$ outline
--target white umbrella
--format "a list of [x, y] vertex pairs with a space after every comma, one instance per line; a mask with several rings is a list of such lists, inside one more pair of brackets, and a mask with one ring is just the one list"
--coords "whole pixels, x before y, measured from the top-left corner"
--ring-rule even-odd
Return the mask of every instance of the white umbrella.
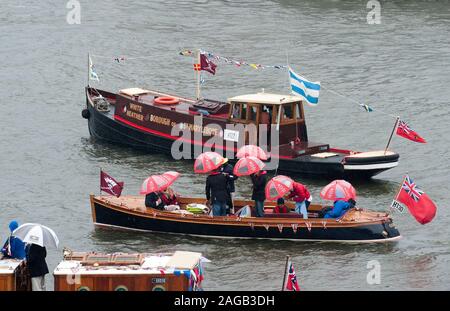
[[25, 223], [17, 228], [17, 229], [13, 231], [12, 235], [21, 239], [23, 242], [28, 243], [35, 244], [39, 245], [43, 247], [53, 247], [58, 248], [59, 240], [57, 236], [53, 230], [45, 226], [39, 224], [31, 223]]

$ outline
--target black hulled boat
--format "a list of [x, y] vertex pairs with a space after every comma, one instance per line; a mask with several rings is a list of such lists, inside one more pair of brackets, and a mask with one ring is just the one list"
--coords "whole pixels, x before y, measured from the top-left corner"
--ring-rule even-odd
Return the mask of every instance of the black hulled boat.
[[[352, 209], [348, 211], [339, 219], [331, 219], [319, 218], [318, 213], [324, 206], [311, 204], [308, 209], [310, 219], [304, 219], [298, 213], [292, 212], [285, 214], [272, 214], [274, 203], [265, 201], [265, 217], [241, 217], [234, 215], [213, 217], [207, 214], [191, 214], [186, 211], [186, 205], [194, 203], [205, 203], [205, 199], [198, 198], [178, 197], [178, 203], [182, 209], [175, 211], [163, 211], [151, 208], [146, 208], [144, 204], [144, 196], [122, 196], [118, 198], [114, 196], [98, 196], [90, 195], [91, 209], [94, 224], [98, 227], [105, 228], [143, 232], [157, 232], [219, 238], [246, 238], [303, 241], [354, 242], [362, 243], [391, 242], [401, 238], [399, 231], [395, 227], [391, 218], [387, 213], [370, 211], [363, 209]], [[234, 200], [234, 207], [238, 209], [248, 205], [252, 205], [253, 201], [239, 200]], [[289, 202], [287, 207], [294, 209], [293, 205]]]
[[[195, 100], [138, 88], [124, 89], [114, 93], [86, 87], [86, 107], [81, 114], [87, 119], [90, 133], [94, 138], [109, 142], [123, 145], [150, 152], [173, 154], [174, 145], [177, 153], [192, 159], [206, 148], [213, 146], [213, 151], [224, 152], [228, 158], [232, 158], [238, 147], [249, 143], [256, 144], [269, 152], [271, 159], [279, 163], [271, 169], [277, 168], [279, 172], [331, 178], [368, 178], [398, 165], [399, 155], [391, 151], [378, 151], [362, 152], [330, 147], [330, 144], [310, 142], [308, 138], [302, 98], [296, 96], [265, 93], [250, 94], [229, 98], [227, 102], [206, 99]], [[218, 139], [223, 143], [216, 143]]]

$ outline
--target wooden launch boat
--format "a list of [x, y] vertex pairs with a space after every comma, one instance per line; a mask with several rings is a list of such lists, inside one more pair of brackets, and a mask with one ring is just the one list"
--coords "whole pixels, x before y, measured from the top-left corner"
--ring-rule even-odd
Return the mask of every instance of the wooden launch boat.
[[25, 260], [7, 258], [3, 258], [3, 255], [0, 254], [0, 291], [31, 291], [31, 279], [26, 264]]
[[194, 291], [201, 290], [201, 282], [203, 278], [202, 258], [200, 253], [182, 251], [166, 254], [132, 253], [116, 253], [110, 254], [91, 252], [75, 252], [69, 251], [64, 256], [64, 260], [60, 262], [54, 271], [54, 291]]
[[[400, 233], [395, 227], [392, 220], [387, 213], [370, 211], [358, 209], [351, 209], [339, 219], [332, 219], [318, 218], [318, 212], [324, 207], [320, 205], [313, 205], [309, 206], [310, 216], [306, 221], [299, 214], [292, 212], [285, 214], [272, 214], [274, 203], [266, 202], [264, 217], [241, 217], [234, 215], [213, 217], [207, 214], [191, 214], [186, 212], [186, 205], [193, 203], [205, 203], [205, 199], [183, 197], [177, 198], [180, 205], [180, 211], [164, 211], [145, 207], [143, 196], [125, 196], [117, 198], [113, 196], [97, 196], [91, 195], [90, 199], [93, 221], [96, 226], [101, 227], [140, 231], [159, 232], [221, 238], [250, 238], [284, 240], [309, 241], [360, 242], [381, 242], [394, 241], [400, 239]], [[254, 201], [235, 200], [234, 205], [236, 210], [247, 205], [252, 206]], [[292, 204], [287, 207], [293, 208]]]
[[[334, 178], [368, 178], [398, 165], [399, 155], [391, 151], [382, 151], [360, 152], [330, 147], [330, 144], [310, 142], [308, 138], [302, 99], [296, 96], [261, 93], [238, 96], [231, 98], [226, 102], [205, 99], [195, 100], [138, 88], [123, 89], [116, 93], [86, 87], [86, 108], [82, 112], [82, 116], [87, 119], [90, 134], [95, 138], [140, 149], [149, 152], [171, 153], [172, 144], [179, 139], [190, 148], [182, 148], [183, 154], [188, 153], [191, 159], [202, 151], [202, 147], [211, 147], [210, 140], [220, 137], [224, 143], [220, 146], [215, 143], [215, 151], [226, 153], [226, 157], [232, 158], [238, 147], [250, 143], [257, 144], [264, 149], [268, 150], [270, 155], [278, 160], [278, 171], [283, 172]], [[181, 136], [180, 132], [173, 134], [172, 130], [178, 123], [180, 129], [188, 130], [193, 134], [188, 137]], [[270, 128], [277, 134], [279, 141], [274, 143]], [[248, 129], [250, 125], [256, 126], [256, 133], [251, 134]], [[262, 125], [270, 126], [265, 130]]]

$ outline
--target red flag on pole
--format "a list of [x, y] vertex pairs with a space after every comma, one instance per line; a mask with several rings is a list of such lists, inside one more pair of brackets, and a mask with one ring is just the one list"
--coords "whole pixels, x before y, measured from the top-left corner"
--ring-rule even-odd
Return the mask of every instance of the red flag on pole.
[[296, 275], [292, 262], [290, 262], [289, 265], [288, 277], [285, 289], [289, 291], [300, 291], [299, 284], [298, 286]]
[[215, 75], [217, 65], [212, 62], [205, 54], [200, 54], [200, 64], [201, 70], [203, 70], [209, 72], [214, 75]]
[[399, 120], [398, 123], [396, 134], [407, 139], [411, 140], [415, 142], [423, 143], [427, 142], [416, 132], [409, 127], [405, 121]]
[[436, 206], [432, 200], [420, 189], [417, 186], [407, 174], [404, 179], [401, 187], [399, 191], [395, 200], [399, 202], [404, 204], [419, 223], [425, 224], [431, 221], [435, 217], [436, 211]]
[[124, 182], [118, 182], [113, 178], [106, 173], [102, 171], [100, 173], [100, 187], [101, 191], [108, 193], [117, 197], [120, 197], [122, 191], [124, 186]]

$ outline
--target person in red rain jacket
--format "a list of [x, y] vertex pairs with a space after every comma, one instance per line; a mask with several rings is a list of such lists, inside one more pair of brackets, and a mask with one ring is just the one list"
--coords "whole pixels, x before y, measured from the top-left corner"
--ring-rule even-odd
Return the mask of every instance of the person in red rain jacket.
[[289, 209], [288, 208], [285, 204], [285, 202], [283, 198], [279, 198], [277, 201], [277, 205], [274, 209], [274, 213], [276, 214], [283, 213], [289, 213]]
[[310, 201], [307, 200], [310, 198], [310, 194], [307, 188], [303, 184], [296, 182], [293, 183], [293, 188], [288, 196], [288, 200], [292, 198], [295, 203], [296, 208], [295, 209], [297, 213], [302, 214], [304, 219], [308, 219], [307, 210], [308, 206], [309, 208]]
[[161, 193], [161, 199], [165, 206], [172, 205], [178, 205], [177, 198], [175, 192], [169, 187]]

